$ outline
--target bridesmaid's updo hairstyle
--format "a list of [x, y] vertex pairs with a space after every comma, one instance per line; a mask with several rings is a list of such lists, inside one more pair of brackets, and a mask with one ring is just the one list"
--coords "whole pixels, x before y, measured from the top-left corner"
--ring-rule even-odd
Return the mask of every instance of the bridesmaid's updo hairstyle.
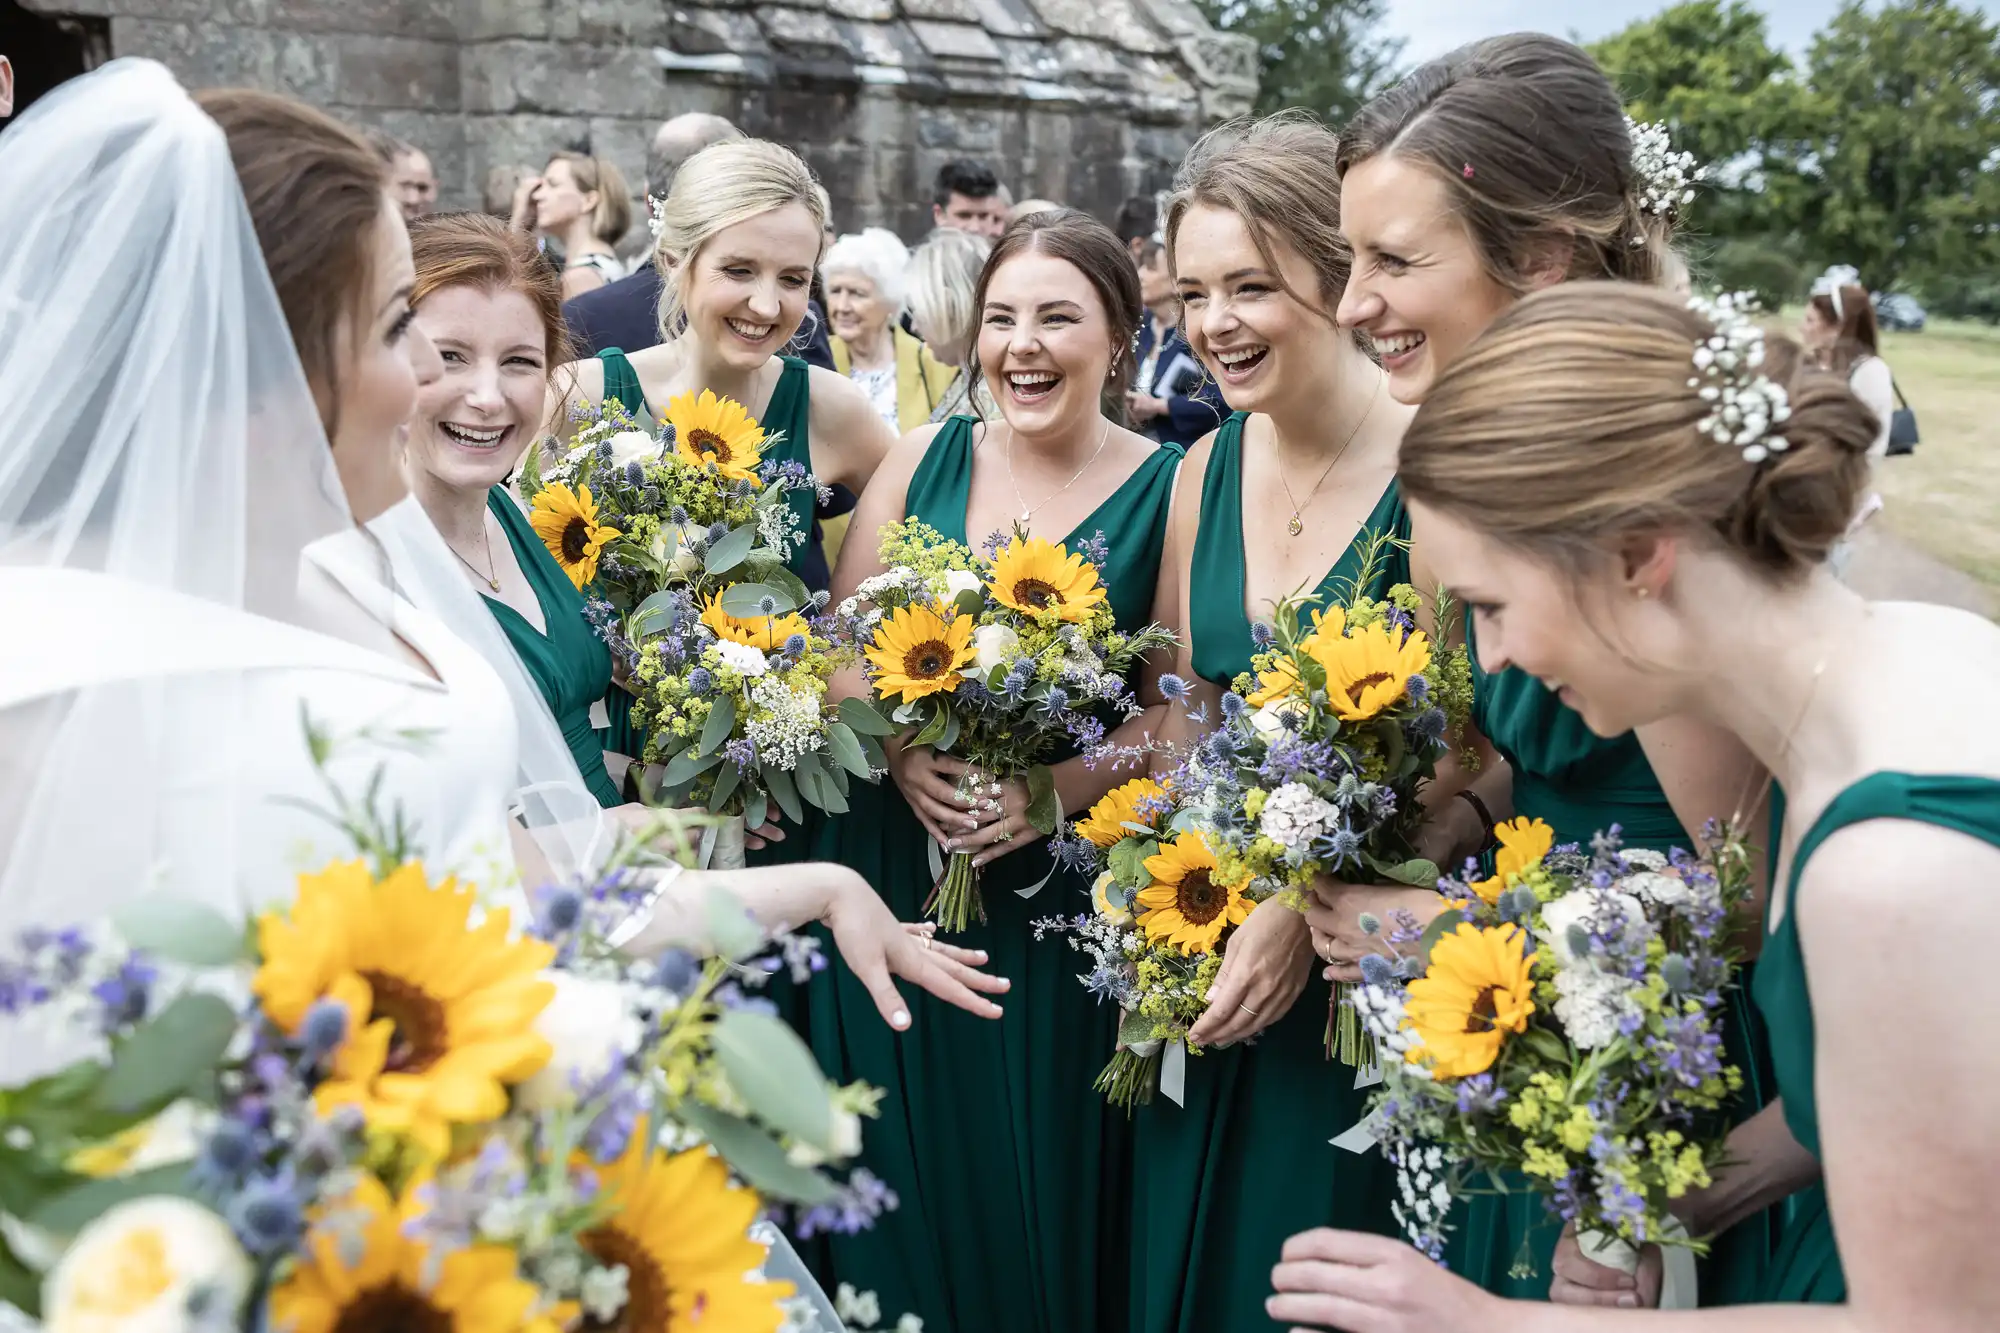
[[1846, 532], [1866, 483], [1876, 422], [1839, 377], [1811, 366], [1789, 339], [1767, 338], [1763, 375], [1787, 389], [1791, 415], [1779, 427], [1788, 447], [1752, 464], [1741, 450], [1697, 429], [1712, 407], [1692, 386], [1694, 348], [1714, 331], [1708, 319], [1676, 295], [1627, 283], [1585, 282], [1556, 285], [1517, 302], [1441, 376], [1402, 439], [1398, 472], [1405, 495], [1575, 578], [1592, 569], [1624, 538], [1658, 532], [1703, 534], [1772, 579], [1794, 579], [1820, 563]]
[[554, 367], [572, 360], [572, 344], [563, 318], [561, 281], [557, 271], [541, 257], [533, 239], [496, 217], [481, 213], [432, 214], [413, 223], [410, 229], [415, 277], [411, 301], [414, 308], [441, 290], [464, 286], [519, 293], [530, 302], [544, 330], [546, 364]]
[[305, 372], [319, 402], [328, 436], [335, 434], [338, 377], [348, 349], [337, 345], [342, 334], [357, 341], [366, 334], [369, 318], [360, 307], [372, 285], [373, 238], [388, 205], [386, 167], [381, 157], [360, 135], [313, 108], [283, 96], [251, 90], [222, 89], [195, 93], [195, 101], [223, 130], [259, 244]]
[[993, 278], [1006, 263], [1022, 254], [1039, 253], [1068, 262], [1085, 276], [1104, 309], [1111, 331], [1110, 363], [1101, 394], [1103, 409], [1110, 419], [1124, 423], [1125, 391], [1136, 369], [1133, 346], [1145, 310], [1132, 254], [1109, 227], [1089, 214], [1066, 207], [1053, 207], [1025, 215], [1012, 223], [994, 245], [979, 276], [972, 299], [973, 334], [969, 345], [974, 376], [984, 375], [978, 360], [977, 332]]
[[1495, 283], [1521, 295], [1566, 247], [1563, 279], [1615, 279], [1657, 285], [1664, 277], [1673, 219], [1641, 207], [1646, 184], [1635, 172], [1633, 142], [1620, 98], [1606, 75], [1586, 51], [1569, 42], [1543, 34], [1519, 33], [1474, 42], [1425, 64], [1363, 106], [1340, 135], [1336, 169], [1341, 178], [1360, 163], [1384, 154], [1422, 165], [1439, 180]]
[[1170, 270], [1178, 273], [1177, 234], [1190, 209], [1200, 204], [1236, 214], [1249, 230], [1265, 267], [1282, 286], [1283, 282], [1273, 242], [1280, 239], [1305, 260], [1318, 279], [1318, 291], [1310, 294], [1287, 290], [1287, 294], [1331, 324], [1352, 270], [1352, 255], [1340, 231], [1340, 182], [1334, 161], [1339, 142], [1333, 132], [1306, 111], [1288, 111], [1260, 119], [1243, 118], [1224, 123], [1205, 134], [1189, 152], [1176, 176], [1166, 215], [1164, 238]]
[[654, 248], [655, 264], [664, 278], [658, 316], [663, 339], [676, 337], [685, 319], [681, 279], [697, 258], [703, 246], [719, 232], [763, 214], [795, 204], [807, 209], [820, 240], [810, 262], [815, 269], [823, 252], [828, 213], [826, 198], [809, 166], [793, 151], [765, 139], [736, 139], [715, 143], [693, 155], [680, 167], [660, 211], [660, 229]]

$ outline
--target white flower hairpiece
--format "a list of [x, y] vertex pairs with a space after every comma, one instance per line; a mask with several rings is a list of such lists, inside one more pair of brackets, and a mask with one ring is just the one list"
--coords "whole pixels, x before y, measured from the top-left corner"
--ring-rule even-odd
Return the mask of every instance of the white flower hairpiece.
[[656, 244], [664, 227], [665, 201], [649, 194], [646, 199], [649, 232], [653, 240]]
[[1711, 300], [1697, 296], [1689, 299], [1687, 307], [1706, 317], [1713, 331], [1695, 344], [1692, 359], [1696, 373], [1686, 382], [1711, 409], [1696, 428], [1716, 441], [1740, 449], [1744, 461], [1754, 465], [1787, 448], [1787, 439], [1772, 430], [1791, 416], [1786, 389], [1761, 373], [1764, 353], [1764, 333], [1749, 317], [1756, 307], [1755, 297], [1748, 293], [1723, 294]]
[[[1632, 165], [1640, 185], [1639, 206], [1642, 212], [1671, 218], [1681, 206], [1692, 202], [1695, 197], [1694, 185], [1708, 178], [1708, 169], [1698, 165], [1691, 151], [1674, 151], [1666, 124], [1659, 122], [1639, 122], [1627, 116], [1627, 124], [1633, 146]], [[1643, 244], [1643, 237], [1633, 237], [1632, 245]]]

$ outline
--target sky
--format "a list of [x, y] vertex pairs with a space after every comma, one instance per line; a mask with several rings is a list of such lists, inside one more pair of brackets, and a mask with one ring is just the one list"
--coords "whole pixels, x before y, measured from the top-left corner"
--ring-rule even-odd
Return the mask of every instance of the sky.
[[[1389, 0], [1386, 27], [1391, 34], [1408, 39], [1402, 60], [1414, 64], [1443, 53], [1468, 40], [1512, 31], [1539, 30], [1566, 37], [1578, 34], [1586, 41], [1596, 40], [1665, 7], [1669, 0]], [[1767, 14], [1768, 29], [1775, 43], [1803, 55], [1813, 33], [1840, 8], [1839, 0], [1768, 0], [1757, 6]], [[1988, 16], [2000, 15], [2000, 0], [1973, 0]]]

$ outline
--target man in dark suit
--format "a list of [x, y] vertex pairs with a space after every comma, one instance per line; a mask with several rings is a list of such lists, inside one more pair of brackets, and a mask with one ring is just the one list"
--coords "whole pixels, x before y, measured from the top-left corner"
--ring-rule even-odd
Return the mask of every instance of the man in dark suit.
[[1216, 382], [1194, 356], [1178, 326], [1180, 314], [1178, 296], [1159, 241], [1143, 240], [1136, 247], [1141, 292], [1147, 308], [1135, 350], [1138, 367], [1126, 401], [1133, 426], [1156, 439], [1191, 445], [1225, 421], [1230, 411]]

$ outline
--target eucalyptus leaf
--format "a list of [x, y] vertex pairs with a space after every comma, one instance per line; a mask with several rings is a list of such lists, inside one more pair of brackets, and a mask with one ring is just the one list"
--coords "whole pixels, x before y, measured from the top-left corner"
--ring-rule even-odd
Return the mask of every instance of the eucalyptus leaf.
[[228, 1003], [212, 994], [188, 991], [118, 1044], [104, 1077], [94, 1091], [93, 1101], [103, 1110], [121, 1114], [160, 1107], [198, 1086], [219, 1064], [237, 1030], [236, 1017]]
[[850, 808], [844, 785], [844, 773], [836, 771], [830, 774], [822, 773], [819, 779], [820, 788], [818, 805], [821, 810], [830, 815], [847, 814]]
[[652, 630], [652, 621], [665, 618], [670, 603], [677, 597], [684, 597], [684, 593], [669, 589], [656, 592], [645, 598], [633, 611], [628, 619], [628, 634], [636, 642]]
[[24, 1220], [56, 1235], [70, 1237], [117, 1204], [144, 1197], [163, 1195], [190, 1198], [195, 1196], [189, 1178], [189, 1163], [177, 1163], [127, 1175], [87, 1181], [46, 1200], [28, 1213]]
[[1467, 921], [1465, 913], [1456, 909], [1448, 909], [1432, 920], [1424, 930], [1417, 944], [1415, 954], [1427, 967], [1431, 951], [1439, 939]]
[[[782, 615], [796, 610], [798, 605], [785, 589], [766, 583], [738, 583], [725, 588], [720, 596], [720, 608], [729, 615], [740, 618], [751, 618], [769, 615]], [[768, 597], [775, 605], [775, 610], [766, 612], [761, 604]]]
[[848, 697], [840, 701], [837, 711], [838, 720], [859, 735], [882, 737], [894, 736], [897, 727], [866, 701], [857, 697]]
[[690, 750], [677, 755], [667, 765], [661, 783], [668, 788], [681, 788], [697, 777], [722, 763], [724, 757], [719, 754], [702, 755]]
[[964, 589], [954, 597], [951, 609], [955, 614], [976, 617], [986, 609], [986, 596], [985, 589]]
[[1435, 888], [1441, 876], [1439, 866], [1426, 859], [1416, 858], [1396, 864], [1377, 867], [1384, 877], [1396, 883], [1425, 888]]
[[732, 962], [737, 962], [761, 952], [767, 943], [767, 937], [752, 918], [740, 898], [718, 887], [710, 890], [707, 901], [708, 936], [714, 952]]
[[833, 758], [844, 768], [858, 777], [867, 778], [871, 776], [872, 770], [854, 731], [843, 722], [833, 722], [828, 727], [829, 747]]
[[728, 695], [718, 694], [712, 697], [712, 706], [702, 729], [696, 751], [702, 754], [712, 754], [720, 750], [729, 740], [737, 719], [735, 701]]
[[706, 808], [712, 813], [720, 813], [730, 798], [734, 795], [741, 783], [742, 777], [741, 769], [735, 762], [727, 762], [718, 770]]
[[943, 738], [952, 713], [947, 705], [939, 704], [916, 734], [910, 744], [921, 746], [931, 746], [938, 749], [937, 742]]
[[917, 724], [923, 716], [923, 709], [919, 701], [906, 701], [897, 705], [890, 715], [892, 723], [898, 726], [909, 726]]
[[961, 720], [956, 710], [946, 706], [940, 709], [945, 719], [945, 729], [941, 738], [935, 743], [934, 748], [942, 753], [949, 753], [961, 735]]
[[754, 525], [746, 525], [734, 529], [709, 546], [704, 561], [704, 568], [708, 574], [724, 574], [736, 568], [749, 554], [755, 543], [757, 533]]
[[789, 1026], [776, 1017], [749, 1009], [725, 1009], [712, 1031], [711, 1042], [730, 1083], [756, 1120], [829, 1154], [833, 1151], [834, 1117], [826, 1080], [809, 1048]]
[[1025, 813], [1030, 825], [1038, 832], [1046, 836], [1054, 833], [1061, 819], [1061, 811], [1052, 771], [1048, 765], [1035, 765], [1028, 770], [1025, 779], [1030, 800]]
[[14, 1306], [31, 1320], [40, 1318], [42, 1277], [16, 1255], [4, 1234], [0, 1234], [0, 1301]]
[[158, 892], [130, 900], [111, 914], [113, 925], [128, 945], [161, 958], [194, 967], [221, 967], [243, 960], [245, 937], [242, 927], [204, 905]]
[[711, 1143], [744, 1182], [767, 1197], [809, 1207], [832, 1202], [837, 1196], [837, 1189], [825, 1176], [791, 1162], [785, 1149], [767, 1132], [737, 1117], [697, 1103], [683, 1101], [674, 1112]]
[[877, 737], [863, 733], [858, 733], [858, 739], [871, 770], [868, 781], [879, 781], [878, 775], [888, 768], [886, 755], [881, 742]]
[[753, 831], [768, 822], [770, 814], [770, 799], [767, 791], [760, 788], [751, 791], [745, 802], [744, 820], [746, 829]]
[[1544, 1061], [1557, 1066], [1567, 1065], [1571, 1059], [1571, 1053], [1563, 1040], [1548, 1029], [1531, 1024], [1519, 1035]]
[[764, 576], [764, 580], [779, 588], [789, 595], [795, 608], [808, 606], [813, 600], [813, 593], [801, 578], [780, 564]]
[[772, 799], [794, 824], [803, 823], [803, 808], [793, 776], [786, 771], [773, 768], [766, 771], [764, 775], [766, 786]]

